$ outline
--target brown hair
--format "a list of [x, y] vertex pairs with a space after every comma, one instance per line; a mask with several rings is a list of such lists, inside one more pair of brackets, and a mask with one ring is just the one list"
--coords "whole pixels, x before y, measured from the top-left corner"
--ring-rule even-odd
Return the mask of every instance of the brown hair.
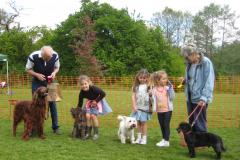
[[80, 74], [79, 79], [78, 81], [80, 85], [82, 81], [87, 81], [91, 87], [91, 85], [93, 85], [92, 81], [90, 79], [87, 75], [81, 75]]
[[133, 86], [132, 89], [133, 92], [136, 92], [137, 89], [140, 84], [138, 77], [142, 75], [146, 76], [148, 79], [150, 75], [148, 71], [146, 70], [148, 69], [142, 69], [139, 71], [138, 72], [135, 77], [134, 80]]

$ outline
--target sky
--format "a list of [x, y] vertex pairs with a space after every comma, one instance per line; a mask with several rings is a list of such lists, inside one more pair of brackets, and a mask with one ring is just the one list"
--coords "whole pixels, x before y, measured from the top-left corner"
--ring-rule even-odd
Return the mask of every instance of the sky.
[[[23, 27], [29, 27], [45, 25], [51, 28], [54, 28], [63, 21], [67, 19], [70, 14], [74, 14], [81, 6], [80, 0], [15, 0], [18, 8], [23, 8], [20, 16], [17, 20], [21, 25]], [[151, 20], [153, 13], [160, 12], [166, 7], [171, 8], [175, 10], [188, 11], [194, 15], [196, 13], [204, 8], [204, 6], [208, 6], [211, 2], [222, 6], [225, 5], [229, 5], [233, 12], [235, 10], [237, 15], [240, 15], [240, 6], [238, 0], [99, 0], [100, 4], [104, 2], [108, 3], [115, 8], [119, 9], [124, 8], [128, 8], [131, 14], [135, 10], [136, 13], [140, 13], [143, 20]], [[10, 12], [11, 12], [8, 4], [9, 0], [0, 0], [0, 7]], [[240, 27], [240, 21], [238, 21], [236, 26]]]

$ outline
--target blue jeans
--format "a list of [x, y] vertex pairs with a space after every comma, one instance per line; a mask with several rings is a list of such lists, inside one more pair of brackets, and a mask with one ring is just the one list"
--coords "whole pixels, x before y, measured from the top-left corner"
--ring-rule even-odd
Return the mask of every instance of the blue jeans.
[[[194, 120], [195, 120], [195, 122], [194, 126], [192, 127], [193, 131], [198, 132], [207, 132], [207, 124], [206, 126], [207, 121], [206, 116], [206, 112], [208, 104], [207, 103], [205, 107], [204, 106], [196, 121], [195, 119], [196, 119], [196, 118], [200, 110], [200, 108], [196, 109], [196, 110], [189, 119], [189, 123], [192, 124]], [[197, 106], [198, 105], [190, 102], [187, 102], [188, 115], [190, 115]]]
[[[57, 109], [56, 102], [52, 101], [53, 102], [49, 102], [49, 106], [51, 115], [52, 123], [52, 129], [54, 130], [58, 128], [59, 128], [58, 123], [58, 118]], [[38, 81], [34, 80], [32, 82], [32, 95], [34, 91], [39, 87], [44, 86], [46, 87], [46, 85], [40, 84], [39, 85]]]

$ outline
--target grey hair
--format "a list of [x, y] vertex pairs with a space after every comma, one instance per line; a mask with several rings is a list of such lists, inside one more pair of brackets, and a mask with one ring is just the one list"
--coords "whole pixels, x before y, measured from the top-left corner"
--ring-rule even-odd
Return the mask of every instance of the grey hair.
[[181, 54], [185, 57], [186, 57], [194, 53], [199, 53], [199, 50], [198, 50], [196, 45], [191, 43], [184, 45], [181, 49]]

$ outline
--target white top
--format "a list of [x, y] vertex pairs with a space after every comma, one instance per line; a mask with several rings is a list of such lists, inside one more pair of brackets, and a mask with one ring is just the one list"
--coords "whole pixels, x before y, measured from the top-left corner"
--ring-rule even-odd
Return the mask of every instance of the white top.
[[149, 110], [149, 93], [147, 91], [147, 85], [145, 84], [141, 84], [138, 86], [138, 90], [137, 88], [135, 95], [136, 93], [136, 105], [137, 109], [148, 110]]

